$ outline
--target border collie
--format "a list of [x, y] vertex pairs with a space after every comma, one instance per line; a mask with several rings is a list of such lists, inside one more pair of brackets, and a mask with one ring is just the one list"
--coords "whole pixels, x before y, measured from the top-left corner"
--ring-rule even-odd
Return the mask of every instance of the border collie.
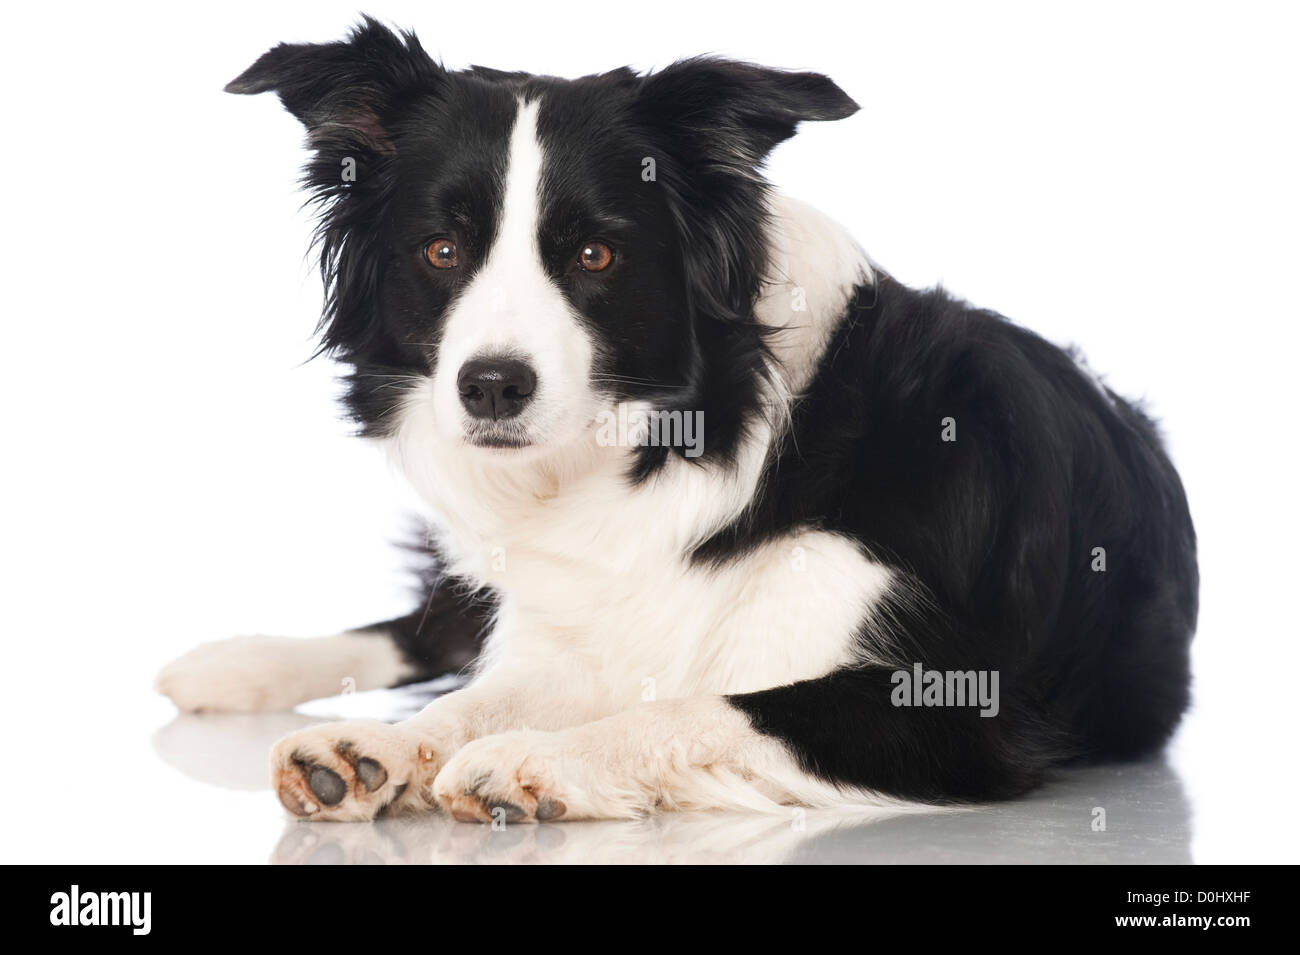
[[452, 72], [430, 58], [416, 39], [366, 18], [344, 42], [276, 46], [227, 87], [235, 94], [274, 92], [307, 129], [312, 155], [305, 178], [321, 210], [322, 348], [348, 368], [346, 403], [362, 434], [381, 444], [428, 505], [434, 561], [420, 606], [407, 617], [321, 639], [244, 638], [202, 646], [164, 668], [158, 686], [184, 710], [272, 710], [336, 692], [346, 678], [365, 690], [467, 671], [468, 682], [405, 722], [336, 721], [291, 734], [272, 749], [273, 788], [291, 814], [317, 820], [368, 820], [385, 811], [444, 809], [457, 819], [508, 822], [632, 817], [660, 810], [976, 803], [1021, 795], [1065, 762], [1139, 757], [1163, 746], [1186, 708], [1198, 585], [1195, 538], [1183, 490], [1151, 419], [1084, 371], [1073, 356], [994, 313], [892, 280], [829, 217], [774, 192], [760, 172], [768, 154], [803, 122], [845, 119], [859, 107], [828, 78], [714, 58], [686, 59], [644, 76], [626, 68], [572, 80], [478, 68]]

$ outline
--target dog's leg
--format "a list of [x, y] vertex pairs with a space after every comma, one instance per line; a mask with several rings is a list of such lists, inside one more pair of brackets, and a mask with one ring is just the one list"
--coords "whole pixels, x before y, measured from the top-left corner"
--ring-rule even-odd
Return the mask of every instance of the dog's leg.
[[303, 702], [348, 691], [384, 688], [461, 671], [476, 659], [492, 608], [490, 599], [471, 596], [445, 583], [436, 587], [420, 610], [404, 617], [333, 636], [306, 639], [262, 636], [240, 637], [201, 645], [165, 666], [156, 679], [156, 687], [183, 711], [283, 711]]
[[503, 810], [508, 822], [565, 819], [630, 818], [661, 809], [726, 809], [775, 810], [782, 806], [890, 806], [905, 801], [981, 800], [1015, 795], [1033, 786], [1047, 761], [1047, 754], [1021, 717], [1007, 710], [986, 719], [974, 708], [899, 708], [891, 704], [892, 670], [867, 666], [756, 693], [648, 703], [585, 725], [553, 732], [513, 731], [469, 742], [454, 755], [434, 781], [434, 796], [456, 819], [490, 821]]
[[748, 718], [721, 696], [647, 703], [591, 723], [557, 731], [516, 730], [469, 742], [450, 759], [434, 781], [433, 792], [440, 805], [459, 820], [522, 822], [557, 820], [634, 818], [660, 809], [677, 810], [715, 809], [778, 810], [782, 805], [827, 802], [832, 788], [809, 777], [780, 743], [755, 731]]
[[415, 672], [383, 629], [312, 638], [296, 638], [261, 636], [238, 637], [200, 645], [162, 668], [154, 685], [183, 711], [220, 711], [249, 712], [287, 710], [308, 700], [335, 695], [349, 689], [364, 690], [395, 685], [415, 679]]

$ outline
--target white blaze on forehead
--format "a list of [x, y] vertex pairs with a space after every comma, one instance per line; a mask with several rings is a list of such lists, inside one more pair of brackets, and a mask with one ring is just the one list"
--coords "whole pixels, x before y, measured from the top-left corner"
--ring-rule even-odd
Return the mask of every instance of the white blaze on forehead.
[[503, 259], [518, 265], [526, 262], [540, 264], [537, 240], [543, 153], [537, 134], [538, 101], [520, 103], [508, 150], [508, 161], [503, 193], [502, 214], [498, 230], [487, 264], [488, 269]]
[[443, 433], [460, 433], [467, 419], [460, 404], [455, 381], [458, 369], [470, 358], [506, 353], [530, 364], [538, 377], [533, 399], [510, 426], [527, 430], [534, 444], [570, 438], [590, 420], [593, 397], [589, 384], [594, 348], [589, 335], [560, 288], [545, 271], [539, 248], [540, 192], [545, 155], [537, 134], [538, 101], [520, 102], [509, 142], [500, 216], [494, 239], [482, 264], [448, 314], [440, 346], [434, 388], [435, 413]]

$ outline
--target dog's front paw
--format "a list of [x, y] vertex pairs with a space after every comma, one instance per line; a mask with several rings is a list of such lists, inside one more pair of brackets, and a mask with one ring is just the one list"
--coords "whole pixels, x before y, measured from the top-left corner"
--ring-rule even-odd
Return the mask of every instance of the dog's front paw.
[[440, 806], [459, 822], [478, 822], [530, 823], [577, 818], [577, 811], [585, 803], [575, 785], [565, 779], [560, 734], [529, 731], [515, 731], [482, 738], [468, 744], [450, 759], [434, 781], [433, 794]]
[[450, 752], [453, 744], [430, 733], [419, 731], [406, 724], [387, 724], [375, 721], [348, 721], [320, 725], [290, 734], [272, 747], [272, 784], [282, 804], [294, 815], [318, 821], [367, 821], [386, 811], [433, 809], [431, 784]]

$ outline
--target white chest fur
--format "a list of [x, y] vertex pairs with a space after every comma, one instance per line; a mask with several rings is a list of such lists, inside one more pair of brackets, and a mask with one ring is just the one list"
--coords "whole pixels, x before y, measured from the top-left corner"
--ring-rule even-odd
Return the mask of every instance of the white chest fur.
[[488, 660], [525, 656], [547, 664], [561, 658], [592, 673], [594, 693], [607, 694], [614, 709], [647, 699], [754, 690], [819, 676], [861, 653], [856, 631], [888, 585], [890, 574], [847, 539], [822, 531], [800, 530], [767, 542], [746, 555], [715, 566], [690, 563], [689, 547], [731, 520], [751, 497], [767, 446], [766, 433], [757, 435], [734, 471], [723, 472], [675, 458], [653, 481], [633, 490], [623, 477], [627, 452], [593, 444], [580, 450], [586, 470], [574, 475], [540, 464], [507, 472], [433, 461], [414, 468], [408, 454], [403, 466], [438, 516], [438, 541], [454, 572], [499, 590], [504, 599], [500, 621], [490, 643]]

